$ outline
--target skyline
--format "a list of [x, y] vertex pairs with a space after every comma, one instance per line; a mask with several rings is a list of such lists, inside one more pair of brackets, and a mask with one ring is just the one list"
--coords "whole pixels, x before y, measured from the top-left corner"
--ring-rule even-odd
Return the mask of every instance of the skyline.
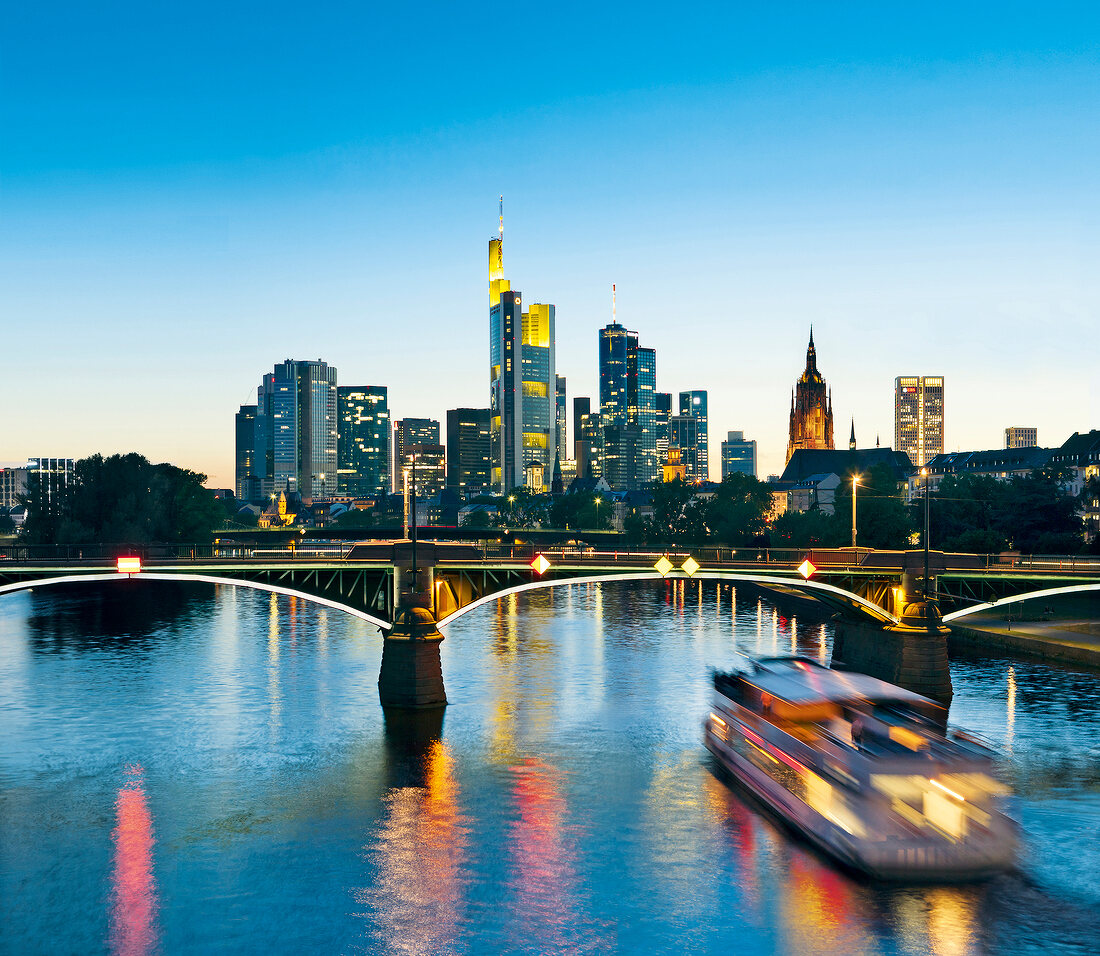
[[166, 20], [121, 3], [101, 17], [79, 9], [59, 27], [38, 10], [15, 10], [3, 72], [2, 231], [0, 308], [13, 360], [0, 391], [5, 409], [0, 461], [132, 450], [209, 474], [212, 486], [233, 486], [233, 410], [255, 399], [255, 374], [288, 357], [329, 361], [345, 384], [387, 384], [393, 417], [444, 417], [449, 408], [487, 406], [484, 242], [496, 233], [496, 196], [506, 196], [507, 277], [529, 300], [556, 304], [558, 368], [573, 396], [597, 397], [597, 331], [610, 321], [610, 284], [618, 286], [618, 319], [656, 349], [658, 390], [707, 389], [712, 437], [737, 429], [758, 442], [760, 475], [781, 471], [790, 398], [812, 322], [821, 371], [832, 388], [838, 436], [854, 417], [860, 446], [893, 443], [893, 381], [902, 374], [945, 376], [946, 450], [999, 448], [1006, 426], [1035, 426], [1045, 447], [1100, 422], [1097, 364], [1088, 347], [1100, 305], [1100, 173], [1090, 161], [1100, 143], [1099, 11], [1067, 4], [1039, 19], [1023, 7], [925, 11], [917, 22], [866, 6], [826, 12], [688, 11], [656, 39], [646, 16], [589, 10], [590, 30], [573, 30], [570, 16], [501, 15], [509, 33], [548, 51], [554, 68], [511, 71], [507, 82], [465, 52], [493, 35], [491, 16], [442, 11], [417, 25], [415, 54], [383, 39], [408, 33], [408, 23], [339, 12], [309, 20], [269, 11], [258, 27], [246, 11], [218, 12], [219, 30]]

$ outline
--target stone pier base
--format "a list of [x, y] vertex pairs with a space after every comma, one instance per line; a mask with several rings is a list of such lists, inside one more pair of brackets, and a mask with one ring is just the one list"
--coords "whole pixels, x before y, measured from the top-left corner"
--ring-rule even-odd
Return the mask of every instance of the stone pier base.
[[930, 628], [901, 625], [882, 627], [870, 624], [841, 621], [836, 626], [832, 656], [832, 666], [857, 671], [905, 688], [948, 706], [953, 695], [948, 656], [947, 639], [949, 628], [942, 626]]
[[429, 610], [419, 607], [410, 607], [399, 612], [393, 630], [383, 639], [383, 652], [378, 684], [381, 703], [384, 707], [417, 708], [439, 708], [447, 704], [440, 659], [440, 645], [443, 639]]

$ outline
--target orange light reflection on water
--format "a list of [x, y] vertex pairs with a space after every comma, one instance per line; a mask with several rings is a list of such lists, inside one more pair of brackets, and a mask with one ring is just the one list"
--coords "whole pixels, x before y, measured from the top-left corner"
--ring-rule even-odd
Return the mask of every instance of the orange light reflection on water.
[[126, 768], [127, 779], [116, 798], [117, 825], [112, 834], [114, 848], [111, 886], [110, 951], [119, 956], [143, 956], [157, 949], [158, 935], [156, 923], [157, 898], [152, 859], [153, 829], [145, 794], [142, 767], [135, 766]]

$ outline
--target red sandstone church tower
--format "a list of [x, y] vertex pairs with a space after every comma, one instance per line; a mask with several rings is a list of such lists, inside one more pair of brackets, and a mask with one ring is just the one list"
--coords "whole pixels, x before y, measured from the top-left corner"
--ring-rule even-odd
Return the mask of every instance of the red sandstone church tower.
[[798, 381], [792, 395], [789, 442], [786, 457], [787, 463], [795, 451], [801, 448], [834, 450], [833, 415], [831, 403], [831, 392], [827, 392], [827, 386], [816, 365], [816, 354], [811, 327], [805, 369]]

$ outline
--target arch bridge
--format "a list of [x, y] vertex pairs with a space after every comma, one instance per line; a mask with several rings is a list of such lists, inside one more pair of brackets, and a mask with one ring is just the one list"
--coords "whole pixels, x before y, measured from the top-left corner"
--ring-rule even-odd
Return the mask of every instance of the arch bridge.
[[[780, 550], [703, 548], [689, 551], [595, 551], [586, 547], [536, 549], [523, 545], [487, 546], [426, 542], [419, 544], [415, 560], [431, 589], [431, 608], [441, 627], [479, 606], [506, 594], [573, 583], [696, 578], [744, 583], [779, 594], [811, 600], [850, 619], [883, 626], [897, 623], [902, 605], [921, 588], [925, 553], [850, 549]], [[18, 547], [0, 550], [0, 593], [64, 583], [115, 581], [137, 575], [150, 580], [189, 580], [231, 585], [296, 596], [353, 614], [387, 631], [391, 628], [402, 577], [414, 561], [410, 542], [334, 543], [273, 549], [225, 544], [122, 549], [124, 556], [140, 560], [140, 570], [120, 570], [118, 549], [79, 547], [44, 549]], [[1100, 589], [1100, 561], [1078, 558], [998, 558], [930, 552], [929, 579], [949, 621], [1001, 604], [1054, 594]], [[814, 567], [808, 578], [798, 570], [806, 560]]]

